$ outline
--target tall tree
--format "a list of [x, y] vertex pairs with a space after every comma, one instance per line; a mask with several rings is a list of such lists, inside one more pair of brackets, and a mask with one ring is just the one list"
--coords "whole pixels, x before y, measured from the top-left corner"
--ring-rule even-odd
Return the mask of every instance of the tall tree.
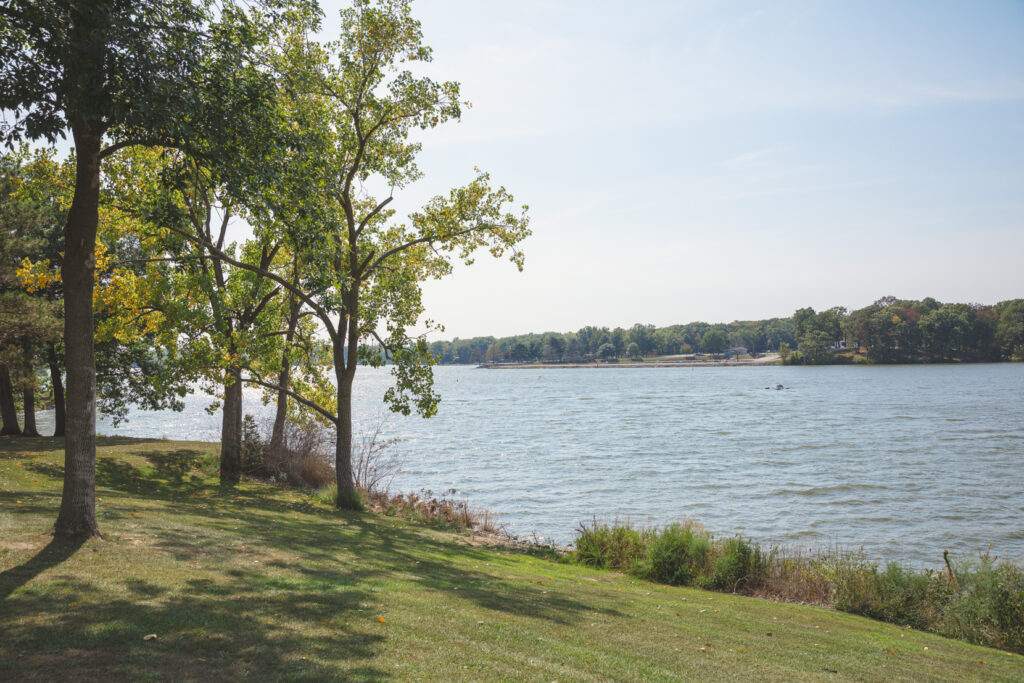
[[[485, 248], [496, 257], [508, 253], [519, 268], [524, 259], [516, 244], [528, 235], [526, 212], [510, 206], [514, 198], [503, 188], [491, 188], [488, 174], [480, 173], [467, 185], [435, 198], [403, 224], [392, 221], [392, 193], [421, 177], [415, 159], [420, 146], [408, 139], [413, 128], [430, 128], [461, 116], [458, 84], [417, 77], [402, 64], [431, 61], [431, 50], [423, 44], [420, 23], [411, 17], [408, 0], [358, 0], [341, 14], [341, 39], [330, 47], [332, 58], [306, 46], [311, 66], [310, 90], [294, 100], [292, 115], [306, 136], [303, 153], [286, 157], [293, 168], [281, 173], [280, 208], [301, 204], [306, 214], [282, 221], [275, 210], [254, 218], [259, 231], [283, 231], [306, 271], [300, 287], [272, 271], [256, 269], [292, 293], [317, 318], [330, 342], [335, 383], [288, 394], [336, 426], [336, 466], [339, 507], [359, 506], [352, 474], [352, 387], [359, 364], [381, 365], [390, 361], [397, 382], [383, 397], [392, 410], [429, 416], [436, 412], [438, 399], [432, 389], [431, 356], [425, 338], [411, 336], [408, 331], [422, 313], [420, 282], [450, 273], [454, 258], [470, 263], [477, 248]], [[208, 242], [206, 248], [234, 267], [254, 269]], [[270, 375], [251, 374], [245, 380], [275, 390], [279, 389]], [[376, 199], [366, 189], [371, 182], [391, 188], [387, 198]]]
[[997, 325], [996, 338], [1003, 358], [1010, 360], [1024, 360], [1024, 299], [1014, 299], [998, 303], [996, 309], [999, 315], [999, 321]]
[[[201, 349], [189, 369], [222, 386], [222, 415], [220, 472], [221, 484], [237, 484], [241, 474], [241, 453], [243, 402], [242, 370], [252, 364], [255, 349], [266, 337], [258, 332], [263, 316], [281, 289], [259, 273], [272, 267], [281, 244], [246, 242], [238, 253], [227, 241], [227, 232], [237, 208], [221, 195], [206, 170], [185, 159], [182, 173], [174, 188], [164, 194], [164, 199], [173, 203], [158, 212], [165, 219], [171, 213], [178, 214], [177, 232], [168, 234], [171, 243], [164, 245], [164, 253], [178, 254], [173, 286], [181, 292], [188, 292], [189, 305], [174, 315], [164, 315], [162, 321], [183, 332], [188, 331]], [[256, 265], [257, 271], [233, 268], [205, 248], [206, 244], [216, 245], [217, 249]], [[179, 232], [192, 233], [183, 241]]]
[[721, 328], [712, 328], [705, 333], [701, 340], [701, 347], [702, 351], [713, 354], [720, 354], [728, 348], [729, 340], [728, 335]]
[[[222, 413], [220, 472], [222, 485], [236, 484], [241, 474], [243, 394], [242, 370], [278, 366], [286, 348], [296, 342], [296, 335], [309, 336], [309, 325], [300, 325], [298, 312], [288, 321], [289, 305], [280, 299], [281, 287], [259, 273], [268, 268], [298, 278], [298, 264], [283, 251], [281, 242], [247, 240], [239, 246], [228, 242], [228, 233], [243, 207], [230, 201], [212, 171], [182, 153], [140, 149], [119, 153], [106, 175], [112, 200], [127, 216], [122, 240], [141, 245], [140, 257], [124, 259], [125, 269], [114, 272], [98, 299], [110, 313], [98, 330], [103, 339], [134, 340], [155, 335], [162, 348], [161, 376], [197, 382], [208, 392], [219, 395]], [[234, 267], [209, 251], [205, 245], [252, 264], [255, 270]]]
[[21, 431], [17, 418], [17, 411], [14, 399], [14, 392], [8, 367], [6, 363], [0, 362], [0, 417], [2, 417], [2, 424], [0, 424], [0, 436], [9, 435], [19, 435]]
[[[286, 444], [286, 424], [288, 416], [288, 403], [292, 380], [292, 369], [297, 341], [296, 336], [301, 318], [302, 310], [299, 299], [289, 291], [287, 295], [288, 308], [283, 347], [281, 351], [280, 368], [278, 372], [276, 396], [276, 411], [269, 444], [269, 448], [272, 453], [279, 453]], [[293, 257], [291, 265], [291, 282], [297, 286], [299, 285], [298, 259]]]
[[17, 388], [21, 390], [24, 424], [20, 432], [27, 436], [38, 436], [35, 420], [35, 394], [39, 385], [36, 370], [47, 347], [54, 344], [59, 334], [59, 304], [49, 296], [29, 294], [23, 287], [20, 276], [23, 260], [52, 252], [62, 215], [53, 193], [42, 191], [44, 186], [53, 180], [50, 173], [55, 167], [50, 150], [30, 151], [24, 144], [18, 151], [0, 157], [0, 363], [5, 364], [0, 380], [0, 402], [4, 416], [4, 433], [19, 433], [14, 414], [11, 376], [15, 377]]
[[66, 0], [62, 2], [0, 1], [0, 109], [14, 111], [14, 119], [0, 126], [0, 136], [7, 141], [26, 139], [55, 141], [70, 131], [76, 151], [75, 189], [64, 230], [65, 246], [62, 273], [64, 292], [64, 336], [67, 367], [67, 424], [63, 494], [54, 534], [60, 537], [81, 537], [99, 534], [94, 509], [96, 385], [93, 296], [102, 161], [119, 149], [136, 144], [202, 147], [225, 150], [224, 139], [244, 136], [267, 91], [265, 79], [233, 77], [249, 67], [252, 44], [261, 38], [246, 12], [230, 1], [215, 4], [209, 0]]

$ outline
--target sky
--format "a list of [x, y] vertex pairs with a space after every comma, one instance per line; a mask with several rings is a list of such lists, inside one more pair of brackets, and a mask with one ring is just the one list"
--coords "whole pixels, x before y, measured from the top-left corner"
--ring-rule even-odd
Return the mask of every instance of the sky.
[[[798, 308], [862, 307], [883, 296], [990, 304], [1024, 296], [1024, 0], [966, 2], [798, 0], [770, 2], [547, 0], [416, 0], [412, 7], [435, 58], [425, 71], [437, 80], [457, 80], [472, 106], [460, 121], [420, 134], [422, 181], [396, 194], [392, 207], [403, 217], [434, 196], [471, 181], [478, 166], [530, 208], [532, 236], [524, 242], [525, 270], [483, 254], [473, 265], [424, 286], [425, 316], [446, 326], [431, 339], [575, 330], [585, 325], [620, 326], [761, 319], [792, 314]], [[341, 0], [323, 0], [325, 40], [336, 37]]]
[[[720, 322], [791, 315], [796, 308], [862, 307], [883, 296], [991, 303], [1024, 295], [1024, 2], [854, 2], [604, 2], [589, 0], [419, 0], [412, 5], [435, 58], [428, 71], [434, 78], [459, 81], [472, 106], [460, 121], [422, 135], [424, 180], [396, 197], [395, 208], [407, 214], [431, 196], [469, 181], [477, 165], [529, 206], [533, 236], [524, 242], [526, 269], [488, 257], [424, 287], [427, 316], [446, 325], [442, 338], [574, 330], [585, 325], [628, 326], [639, 321], [660, 326], [697, 320]], [[325, 36], [335, 29], [338, 3], [326, 2]]]

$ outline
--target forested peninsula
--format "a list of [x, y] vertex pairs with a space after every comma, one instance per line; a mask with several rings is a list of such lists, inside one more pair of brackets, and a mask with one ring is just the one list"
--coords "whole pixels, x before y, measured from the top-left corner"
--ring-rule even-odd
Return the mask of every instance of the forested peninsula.
[[796, 310], [791, 317], [715, 324], [697, 322], [659, 327], [638, 323], [627, 329], [587, 326], [575, 332], [544, 332], [505, 337], [486, 336], [431, 343], [430, 351], [443, 364], [520, 363], [569, 364], [696, 354], [733, 356], [777, 352], [785, 364], [996, 362], [1024, 360], [1024, 299], [1011, 299], [992, 305], [972, 303], [942, 303], [930, 297], [918, 301], [886, 296], [860, 309], [849, 311], [841, 306], [818, 312], [809, 307]]

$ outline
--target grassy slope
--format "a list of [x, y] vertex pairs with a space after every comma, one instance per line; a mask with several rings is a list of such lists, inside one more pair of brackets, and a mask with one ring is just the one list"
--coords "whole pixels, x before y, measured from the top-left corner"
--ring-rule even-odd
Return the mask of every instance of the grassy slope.
[[951, 679], [1024, 680], [1024, 658], [827, 610], [661, 586], [515, 553], [471, 546], [465, 539], [381, 516], [337, 513], [300, 494], [248, 482], [229, 494], [191, 465], [215, 448], [210, 444], [101, 438], [98, 461], [98, 515], [105, 537], [74, 549], [47, 544], [60, 497], [61, 442], [50, 439], [2, 438], [0, 446], [0, 679], [52, 678], [69, 663], [80, 678], [266, 678], [611, 680], [745, 679], [780, 680], [820, 679], [907, 680]]

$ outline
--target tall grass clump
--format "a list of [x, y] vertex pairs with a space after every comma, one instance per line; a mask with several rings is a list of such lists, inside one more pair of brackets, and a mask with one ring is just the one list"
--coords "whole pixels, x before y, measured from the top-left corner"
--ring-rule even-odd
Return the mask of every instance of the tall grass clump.
[[660, 529], [640, 529], [622, 523], [604, 524], [595, 521], [580, 526], [571, 560], [587, 566], [617, 570], [660, 583], [759, 596], [784, 601], [821, 605], [887, 622], [1024, 654], [1024, 569], [1009, 563], [1000, 563], [984, 554], [976, 561], [953, 562], [946, 556], [945, 570], [914, 570], [893, 562], [881, 567], [867, 558], [862, 551], [850, 552], [835, 548], [810, 552], [776, 547], [766, 552], [757, 543], [738, 537], [716, 538], [696, 522], [670, 524]]
[[579, 526], [572, 559], [579, 564], [628, 572], [641, 578], [676, 586], [697, 586], [714, 590], [737, 591], [742, 588], [747, 592], [764, 584], [768, 576], [769, 558], [756, 544], [740, 538], [717, 539], [702, 526], [692, 521], [671, 524], [659, 529], [638, 529], [622, 523], [605, 524], [595, 521]]
[[370, 508], [377, 512], [448, 530], [472, 531], [501, 536], [506, 539], [512, 538], [497, 522], [488, 510], [481, 510], [471, 507], [467, 501], [452, 499], [455, 489], [443, 492], [438, 498], [429, 490], [418, 493], [394, 494], [387, 493], [375, 496], [370, 499]]
[[[338, 494], [337, 483], [336, 480], [318, 489], [313, 495], [314, 500], [324, 503], [333, 507], [338, 507]], [[368, 508], [367, 500], [365, 492], [357, 489], [350, 493], [348, 498], [343, 503], [342, 508], [360, 512], [365, 512]]]
[[738, 592], [742, 587], [746, 593], [763, 585], [768, 575], [768, 558], [758, 545], [739, 537], [732, 537], [716, 544], [714, 553], [707, 571], [701, 578], [699, 585], [703, 588], [723, 591]]
[[955, 568], [956, 590], [950, 594], [943, 616], [943, 634], [976, 643], [1013, 651], [1024, 654], [1024, 570], [1010, 563], [999, 563], [986, 554], [975, 561], [960, 562]]
[[948, 590], [936, 572], [915, 572], [895, 563], [889, 563], [881, 571], [876, 565], [864, 565], [836, 575], [835, 606], [839, 610], [862, 615], [883, 621], [924, 630], [935, 624], [947, 597]]
[[635, 573], [640, 577], [666, 584], [682, 586], [692, 585], [707, 573], [712, 548], [711, 537], [702, 529], [691, 523], [676, 523], [648, 534], [647, 545]]
[[608, 524], [600, 523], [595, 519], [591, 524], [581, 523], [577, 531], [578, 535], [573, 556], [578, 563], [588, 566], [629, 572], [633, 570], [642, 559], [647, 543], [646, 536], [648, 532], [643, 532], [627, 524]]

